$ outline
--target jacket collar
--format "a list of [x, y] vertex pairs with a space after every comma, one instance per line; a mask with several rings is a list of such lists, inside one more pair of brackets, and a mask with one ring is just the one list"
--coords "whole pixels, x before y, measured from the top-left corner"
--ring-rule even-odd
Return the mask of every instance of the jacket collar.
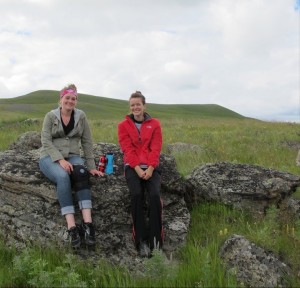
[[[144, 121], [148, 121], [148, 120], [152, 119], [152, 118], [146, 111], [144, 114]], [[133, 122], [134, 120], [134, 115], [133, 114], [130, 114], [126, 116], [129, 117]]]
[[[75, 127], [78, 122], [80, 117], [80, 116], [82, 113], [82, 111], [76, 108], [74, 110], [74, 123]], [[60, 107], [57, 108], [51, 111], [61, 123]]]

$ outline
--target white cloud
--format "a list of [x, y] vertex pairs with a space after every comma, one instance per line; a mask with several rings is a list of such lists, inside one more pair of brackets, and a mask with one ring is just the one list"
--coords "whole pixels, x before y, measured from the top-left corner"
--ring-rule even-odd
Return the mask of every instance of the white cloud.
[[0, 98], [19, 96], [40, 89], [52, 89], [59, 90], [66, 84], [72, 82], [76, 84], [80, 92], [96, 95], [127, 100], [132, 91], [141, 90], [147, 97], [147, 102], [164, 103], [216, 103], [246, 116], [261, 118], [278, 118], [292, 111], [299, 111], [299, 29], [299, 11], [295, 11], [293, 0], [275, 0], [271, 2], [262, 0], [205, 0], [201, 1], [191, 0], [142, 1], [134, 0], [117, 1], [113, 0], [91, 0], [87, 2], [78, 0], [0, 0], [1, 13], [0, 34]]

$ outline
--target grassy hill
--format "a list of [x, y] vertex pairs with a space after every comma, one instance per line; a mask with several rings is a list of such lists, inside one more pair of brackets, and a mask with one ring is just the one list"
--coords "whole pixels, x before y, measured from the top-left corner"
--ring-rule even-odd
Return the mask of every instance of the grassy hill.
[[[57, 107], [59, 98], [58, 99], [59, 92], [51, 90], [40, 90], [22, 96], [9, 99], [0, 99], [0, 111], [2, 115], [1, 117], [6, 114], [11, 116], [14, 114], [18, 117], [26, 117], [28, 114], [31, 117], [43, 117], [48, 111]], [[220, 117], [241, 119], [245, 117], [233, 111], [218, 105], [212, 104], [196, 104], [192, 105], [180, 104], [153, 104], [149, 103], [147, 106], [147, 111], [152, 115], [161, 119], [194, 118], [211, 118]], [[122, 119], [128, 113], [129, 109], [127, 100], [120, 100], [83, 94], [79, 94], [78, 108], [84, 110], [90, 119]]]

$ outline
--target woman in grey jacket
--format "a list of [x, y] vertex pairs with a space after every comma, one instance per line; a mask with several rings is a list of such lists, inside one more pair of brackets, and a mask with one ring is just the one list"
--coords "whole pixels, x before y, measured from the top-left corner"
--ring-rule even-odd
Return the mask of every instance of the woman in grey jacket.
[[[58, 108], [47, 113], [45, 117], [41, 134], [42, 147], [39, 165], [41, 170], [47, 178], [56, 184], [57, 197], [61, 207], [61, 213], [66, 219], [69, 236], [72, 247], [80, 247], [81, 241], [80, 235], [84, 238], [86, 245], [95, 245], [95, 232], [92, 222], [91, 207], [92, 209], [91, 192], [88, 179], [89, 173], [93, 175], [103, 176], [103, 173], [96, 169], [93, 151], [91, 134], [85, 113], [81, 110], [75, 108], [78, 96], [75, 84], [71, 84], [61, 90], [60, 95], [60, 104]], [[82, 215], [82, 222], [79, 226], [75, 221], [75, 211], [72, 194], [72, 189], [75, 190], [78, 202]], [[80, 148], [82, 148], [84, 155], [84, 159], [80, 157]]]

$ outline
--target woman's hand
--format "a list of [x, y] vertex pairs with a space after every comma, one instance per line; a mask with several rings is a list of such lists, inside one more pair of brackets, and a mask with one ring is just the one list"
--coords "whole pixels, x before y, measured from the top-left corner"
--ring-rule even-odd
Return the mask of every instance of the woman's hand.
[[154, 167], [150, 166], [144, 171], [144, 173], [142, 179], [147, 180], [151, 178], [154, 170]]
[[89, 169], [89, 173], [95, 176], [96, 175], [100, 176], [104, 176], [104, 173], [98, 170], [94, 169], [90, 170]]
[[73, 165], [69, 162], [64, 159], [61, 159], [57, 161], [59, 162], [59, 163], [62, 168], [69, 174], [71, 174], [71, 173], [73, 170]]
[[139, 177], [142, 178], [144, 177], [144, 170], [139, 166], [135, 166], [134, 170], [135, 170]]
[[154, 170], [154, 167], [150, 166], [145, 170], [143, 170], [140, 166], [136, 166], [135, 169], [135, 170], [139, 177], [145, 180], [147, 180], [151, 178]]

